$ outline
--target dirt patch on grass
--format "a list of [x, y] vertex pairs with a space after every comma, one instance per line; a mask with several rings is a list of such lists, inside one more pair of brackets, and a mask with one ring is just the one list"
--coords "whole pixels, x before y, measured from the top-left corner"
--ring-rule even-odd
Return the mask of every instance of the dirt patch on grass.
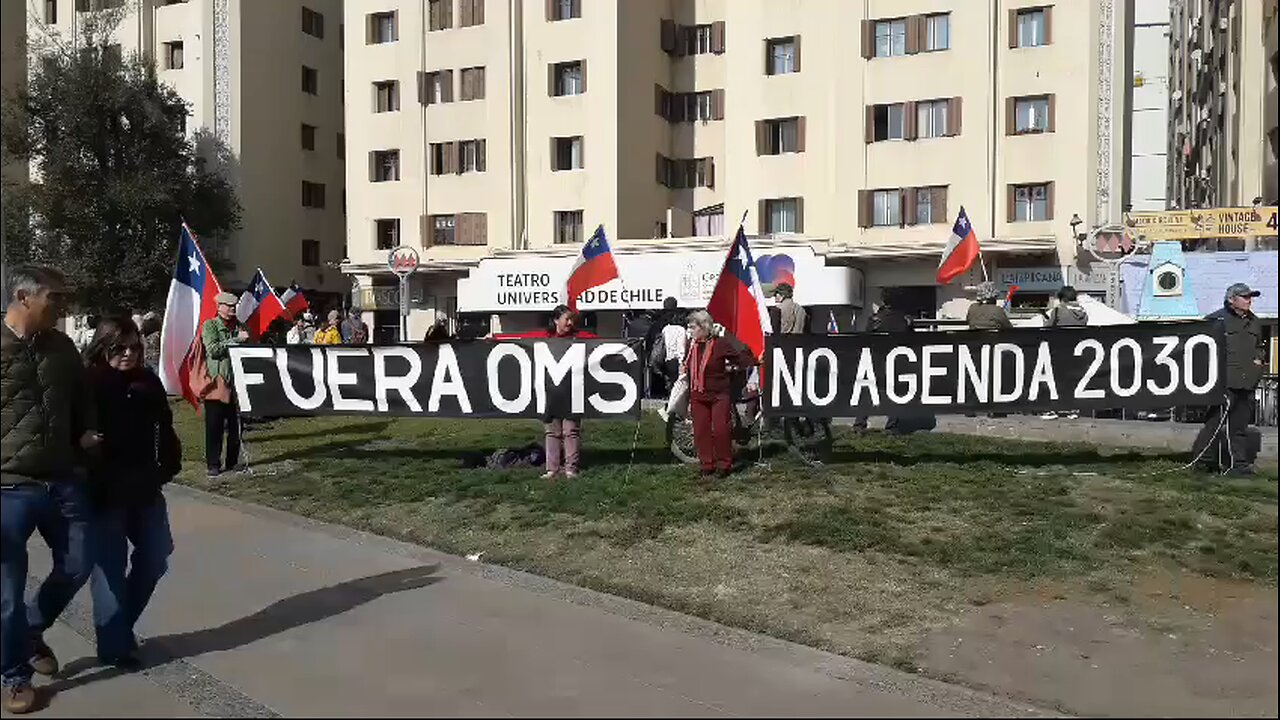
[[1088, 715], [1205, 717], [1222, 716], [1275, 717], [1277, 713], [1277, 597], [1275, 589], [1227, 580], [1200, 577], [1177, 572], [1157, 571], [1132, 580], [1133, 601], [1109, 600], [1056, 585], [1021, 591], [992, 604], [963, 610], [958, 625], [929, 635], [922, 644], [918, 662], [926, 673], [1056, 706], [1070, 713]]

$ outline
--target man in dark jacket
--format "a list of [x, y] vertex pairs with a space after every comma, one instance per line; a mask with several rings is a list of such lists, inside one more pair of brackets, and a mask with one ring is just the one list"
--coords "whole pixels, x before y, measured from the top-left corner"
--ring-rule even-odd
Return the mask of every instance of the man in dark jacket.
[[967, 312], [966, 321], [971, 329], [980, 330], [996, 330], [1011, 329], [1013, 326], [1005, 310], [996, 304], [999, 297], [999, 292], [994, 283], [985, 280], [977, 287], [977, 299]]
[[1079, 303], [1078, 294], [1074, 287], [1067, 285], [1061, 288], [1057, 294], [1058, 304], [1046, 314], [1046, 327], [1075, 327], [1088, 325], [1088, 313]]
[[[26, 266], [10, 270], [7, 286], [9, 296], [0, 341], [0, 540], [3, 544], [0, 577], [3, 611], [0, 615], [0, 670], [4, 710], [16, 714], [28, 712], [37, 707], [37, 696], [31, 682], [33, 672], [51, 676], [58, 671], [57, 659], [42, 639], [43, 632], [51, 626], [89, 576], [92, 566], [89, 537], [89, 498], [74, 465], [79, 452], [94, 449], [101, 441], [79, 354], [72, 340], [55, 328], [66, 307], [66, 293], [62, 274], [50, 268]], [[24, 593], [28, 565], [27, 541], [38, 530], [52, 553], [53, 567], [29, 608]]]
[[1206, 319], [1222, 323], [1226, 334], [1225, 404], [1212, 409], [1193, 446], [1193, 455], [1198, 462], [1217, 467], [1216, 459], [1205, 458], [1219, 437], [1224, 439], [1230, 456], [1228, 474], [1237, 475], [1252, 475], [1254, 471], [1249, 455], [1247, 429], [1250, 422], [1254, 391], [1261, 379], [1264, 367], [1265, 345], [1260, 324], [1251, 309], [1253, 299], [1261, 294], [1243, 283], [1235, 283], [1226, 290], [1223, 308], [1209, 315]]

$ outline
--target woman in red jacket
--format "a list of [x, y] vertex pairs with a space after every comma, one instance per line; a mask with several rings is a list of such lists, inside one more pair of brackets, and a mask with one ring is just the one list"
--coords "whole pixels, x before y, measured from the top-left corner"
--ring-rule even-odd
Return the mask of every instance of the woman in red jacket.
[[731, 365], [744, 369], [756, 365], [756, 359], [742, 343], [730, 335], [714, 338], [712, 317], [705, 311], [695, 311], [687, 318], [691, 336], [685, 367], [690, 389], [690, 407], [702, 479], [709, 480], [713, 473], [725, 478], [732, 470], [732, 424]]
[[[581, 417], [556, 417], [548, 416], [543, 419], [545, 438], [546, 472], [541, 477], [546, 480], [554, 479], [563, 470], [564, 476], [569, 479], [577, 478], [579, 470]], [[552, 312], [549, 329], [526, 333], [494, 335], [495, 339], [528, 338], [596, 338], [594, 334], [576, 328], [577, 314], [565, 305], [559, 305]]]

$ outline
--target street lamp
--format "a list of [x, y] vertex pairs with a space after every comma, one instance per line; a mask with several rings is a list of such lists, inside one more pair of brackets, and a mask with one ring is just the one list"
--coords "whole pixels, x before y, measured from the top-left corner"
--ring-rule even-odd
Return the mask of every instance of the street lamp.
[[1069, 223], [1072, 229], [1072, 235], [1073, 239], [1077, 244], [1082, 238], [1078, 232], [1078, 227], [1084, 222], [1077, 213], [1073, 213]]

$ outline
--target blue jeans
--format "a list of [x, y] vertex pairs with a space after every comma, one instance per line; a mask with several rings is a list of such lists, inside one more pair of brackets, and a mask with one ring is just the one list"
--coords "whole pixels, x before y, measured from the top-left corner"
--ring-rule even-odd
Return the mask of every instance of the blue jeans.
[[[0, 489], [0, 660], [0, 678], [5, 686], [29, 684], [31, 677], [32, 636], [41, 634], [53, 624], [88, 578], [92, 567], [89, 502], [85, 488], [78, 482], [64, 481], [11, 486]], [[25, 598], [25, 586], [28, 567], [27, 542], [37, 530], [51, 550], [52, 570], [39, 589], [33, 603], [28, 607]]]
[[164, 496], [158, 492], [153, 500], [142, 503], [127, 503], [104, 508], [95, 520], [94, 529], [96, 564], [91, 575], [91, 590], [98, 657], [107, 660], [115, 660], [132, 655], [137, 649], [133, 628], [145, 609], [160, 579], [168, 569], [168, 559], [174, 548]]

